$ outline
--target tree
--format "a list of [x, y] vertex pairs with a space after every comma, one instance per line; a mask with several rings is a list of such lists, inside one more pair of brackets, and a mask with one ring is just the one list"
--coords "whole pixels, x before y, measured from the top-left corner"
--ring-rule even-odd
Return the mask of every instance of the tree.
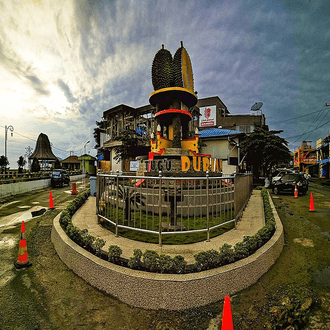
[[96, 121], [96, 123], [97, 127], [95, 128], [94, 129], [93, 135], [96, 143], [97, 144], [93, 147], [96, 149], [100, 148], [100, 133], [105, 131], [106, 123], [106, 121]]
[[6, 171], [5, 170], [7, 166], [8, 164], [9, 166], [9, 160], [8, 162], [7, 156], [6, 158], [3, 154], [0, 158], [0, 167], [2, 171]]
[[259, 177], [259, 170], [261, 170], [263, 174], [267, 174], [273, 166], [284, 162], [288, 162], [291, 158], [291, 154], [287, 146], [288, 142], [284, 139], [276, 135], [284, 131], [280, 130], [275, 130], [267, 131], [261, 128], [256, 128], [253, 133], [247, 135], [245, 139], [241, 142], [240, 146], [245, 157], [247, 163], [253, 166], [254, 177]]
[[135, 157], [138, 156], [138, 148], [141, 144], [143, 140], [143, 137], [139, 135], [135, 131], [131, 129], [127, 129], [122, 132], [115, 140], [121, 142], [121, 145], [115, 147], [115, 155], [114, 159], [119, 163], [120, 160], [127, 160]]
[[26, 164], [26, 161], [23, 156], [20, 156], [17, 162], [18, 166], [18, 172], [21, 173], [22, 173], [23, 169], [23, 168]]
[[32, 163], [31, 168], [31, 172], [39, 172], [40, 170], [40, 166], [38, 161], [36, 157], [34, 157]]
[[54, 164], [54, 169], [61, 169], [61, 165], [59, 160], [57, 158]]

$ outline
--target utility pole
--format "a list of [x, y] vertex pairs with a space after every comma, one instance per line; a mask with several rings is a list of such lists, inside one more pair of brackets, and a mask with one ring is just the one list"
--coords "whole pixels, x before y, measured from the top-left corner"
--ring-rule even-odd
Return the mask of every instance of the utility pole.
[[24, 149], [26, 150], [25, 157], [27, 157], [28, 159], [28, 169], [31, 170], [31, 159], [29, 159], [29, 157], [32, 153], [33, 149], [34, 148], [32, 148], [29, 146]]
[[5, 124], [5, 156], [8, 161], [7, 154], [7, 133], [9, 129], [11, 132], [11, 136], [13, 136], [14, 127], [12, 125], [6, 126]]

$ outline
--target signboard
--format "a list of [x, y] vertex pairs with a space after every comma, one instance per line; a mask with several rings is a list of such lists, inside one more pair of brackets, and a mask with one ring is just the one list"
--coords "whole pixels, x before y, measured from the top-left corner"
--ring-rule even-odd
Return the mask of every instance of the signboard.
[[201, 107], [200, 110], [201, 115], [200, 120], [200, 127], [205, 127], [216, 126], [216, 106], [214, 105], [210, 106]]
[[135, 172], [138, 171], [139, 167], [139, 161], [130, 161], [130, 170], [131, 172]]

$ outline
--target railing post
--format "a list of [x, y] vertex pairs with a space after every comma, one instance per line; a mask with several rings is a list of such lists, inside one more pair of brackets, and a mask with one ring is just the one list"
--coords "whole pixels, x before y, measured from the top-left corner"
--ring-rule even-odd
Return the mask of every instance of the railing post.
[[162, 187], [162, 171], [159, 171], [159, 206], [158, 204], [159, 208], [159, 246], [162, 246], [162, 205], [161, 201], [162, 193], [161, 189]]
[[206, 171], [206, 195], [207, 193], [206, 200], [206, 205], [207, 211], [206, 209], [207, 215], [207, 239], [208, 243], [210, 240], [210, 236], [209, 221], [209, 173], [210, 172]]
[[116, 223], [115, 232], [115, 236], [118, 237], [118, 228], [119, 212], [119, 172], [117, 169], [116, 178]]

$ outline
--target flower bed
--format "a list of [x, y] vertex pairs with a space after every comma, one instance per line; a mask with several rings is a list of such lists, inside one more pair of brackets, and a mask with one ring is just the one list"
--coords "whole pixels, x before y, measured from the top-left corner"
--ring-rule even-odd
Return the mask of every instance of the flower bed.
[[159, 254], [155, 251], [147, 250], [144, 253], [138, 249], [134, 250], [134, 255], [128, 259], [121, 258], [122, 251], [120, 247], [112, 244], [106, 254], [102, 249], [105, 244], [105, 240], [89, 235], [87, 229], [82, 230], [72, 225], [72, 216], [86, 200], [90, 194], [90, 191], [84, 192], [78, 195], [67, 207], [62, 213], [60, 217], [60, 223], [62, 228], [71, 239], [80, 246], [103, 259], [119, 265], [139, 270], [161, 273], [178, 274], [197, 272], [219, 267], [245, 258], [251, 255], [266, 243], [273, 235], [275, 231], [275, 219], [270, 205], [268, 193], [266, 189], [262, 189], [262, 194], [265, 216], [265, 226], [252, 236], [245, 236], [242, 242], [239, 242], [233, 247], [227, 244], [220, 247], [218, 251], [213, 249], [199, 252], [195, 256], [195, 264], [189, 267], [183, 257], [179, 255], [172, 258], [170, 255]]

